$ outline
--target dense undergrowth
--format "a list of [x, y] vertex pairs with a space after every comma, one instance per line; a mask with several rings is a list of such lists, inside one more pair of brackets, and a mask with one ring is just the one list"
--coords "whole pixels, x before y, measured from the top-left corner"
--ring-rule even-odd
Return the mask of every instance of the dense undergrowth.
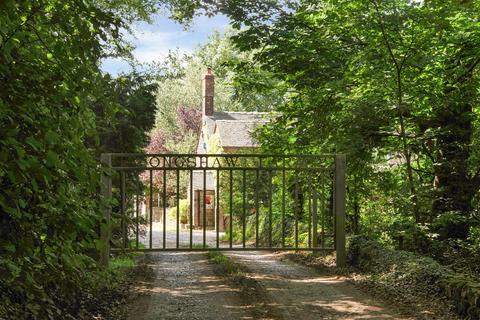
[[[108, 320], [121, 319], [123, 311], [120, 307], [127, 297], [130, 288], [129, 275], [136, 265], [134, 258], [127, 256], [113, 258], [108, 269], [92, 267], [88, 269], [80, 270], [77, 277], [68, 279], [63, 277], [56, 282], [50, 283], [48, 288], [42, 287], [48, 300], [43, 302], [37, 298], [25, 295], [20, 291], [15, 292], [10, 288], [0, 287], [2, 298], [0, 302], [0, 319], [30, 319], [35, 317], [39, 319], [79, 319], [83, 320], [92, 319], [103, 319]], [[64, 294], [68, 287], [68, 295]]]
[[106, 270], [98, 265], [98, 253], [105, 245], [99, 238], [105, 204], [99, 197], [101, 169], [99, 163], [99, 153], [117, 150], [135, 152], [142, 149], [148, 131], [153, 123], [149, 110], [154, 107], [152, 89], [142, 77], [120, 77], [113, 79], [100, 71], [100, 60], [107, 55], [119, 55], [127, 53], [119, 29], [128, 29], [128, 22], [144, 18], [147, 10], [138, 3], [120, 1], [113, 7], [103, 1], [48, 0], [30, 1], [0, 0], [0, 319], [78, 319], [88, 315], [93, 316], [107, 308], [102, 302], [118, 297], [122, 280], [117, 270]]
[[480, 319], [480, 282], [477, 278], [465, 273], [459, 273], [446, 266], [442, 265], [431, 258], [405, 251], [398, 251], [387, 248], [375, 241], [360, 237], [356, 237], [351, 240], [349, 248], [349, 260], [351, 264], [369, 275], [368, 281], [374, 284], [376, 288], [401, 298], [405, 302], [415, 305], [418, 294], [427, 297], [437, 296], [446, 298], [458, 314], [469, 319]]

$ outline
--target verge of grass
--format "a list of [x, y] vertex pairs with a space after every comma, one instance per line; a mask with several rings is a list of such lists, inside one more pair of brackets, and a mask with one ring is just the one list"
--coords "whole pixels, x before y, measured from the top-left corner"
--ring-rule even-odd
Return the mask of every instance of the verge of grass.
[[114, 257], [110, 262], [110, 268], [115, 270], [118, 269], [132, 268], [136, 266], [138, 264], [137, 263], [132, 256], [126, 255], [121, 255], [123, 256]]
[[[129, 313], [128, 306], [135, 300], [138, 295], [138, 287], [151, 283], [154, 272], [150, 266], [152, 262], [151, 256], [142, 252], [129, 252], [127, 253], [120, 253], [114, 256], [110, 260], [109, 268], [105, 270], [114, 276], [112, 283], [116, 286], [115, 294], [108, 303], [112, 305], [111, 309], [115, 309], [115, 315], [108, 314], [105, 316], [97, 319], [112, 320], [125, 319]], [[144, 247], [141, 243], [138, 248]]]
[[207, 255], [208, 255], [209, 260], [217, 265], [222, 269], [223, 273], [225, 273], [232, 276], [240, 277], [244, 277], [245, 275], [244, 271], [241, 266], [225, 255], [220, 252], [216, 251], [209, 251]]
[[77, 317], [79, 320], [94, 319], [102, 319], [107, 320], [122, 319], [124, 312], [122, 308], [130, 293], [131, 285], [131, 274], [137, 265], [137, 261], [134, 255], [128, 254], [121, 254], [111, 258], [110, 263], [108, 268], [100, 268], [93, 270], [85, 276], [83, 285], [83, 289], [77, 300], [80, 310]]

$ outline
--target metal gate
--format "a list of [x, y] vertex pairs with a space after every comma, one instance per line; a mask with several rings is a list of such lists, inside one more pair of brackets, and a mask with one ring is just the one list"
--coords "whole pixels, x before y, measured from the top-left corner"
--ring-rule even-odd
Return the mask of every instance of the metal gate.
[[100, 156], [104, 167], [102, 178], [102, 196], [106, 202], [105, 219], [102, 225], [102, 238], [105, 245], [102, 258], [106, 264], [111, 251], [174, 251], [215, 250], [283, 250], [336, 251], [337, 265], [345, 265], [345, 155], [277, 155], [255, 154], [133, 154], [115, 153]]

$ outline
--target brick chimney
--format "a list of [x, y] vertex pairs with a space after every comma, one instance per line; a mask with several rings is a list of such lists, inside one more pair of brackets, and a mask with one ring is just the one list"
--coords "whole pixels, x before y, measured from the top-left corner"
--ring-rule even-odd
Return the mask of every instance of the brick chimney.
[[203, 80], [203, 90], [202, 111], [204, 116], [209, 116], [213, 115], [214, 109], [214, 76], [211, 68], [209, 67], [208, 66], [207, 73]]

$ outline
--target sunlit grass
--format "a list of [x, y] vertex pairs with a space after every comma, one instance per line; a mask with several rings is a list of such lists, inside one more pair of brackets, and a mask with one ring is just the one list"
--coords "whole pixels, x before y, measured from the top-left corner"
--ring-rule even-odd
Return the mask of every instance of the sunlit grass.
[[132, 268], [136, 266], [136, 261], [132, 258], [134, 257], [126, 256], [117, 256], [119, 257], [115, 257], [110, 260], [110, 267], [113, 269], [119, 269]]
[[209, 250], [208, 255], [209, 260], [218, 265], [219, 265], [227, 274], [239, 276], [237, 275], [243, 275], [243, 272], [241, 266], [233, 261], [227, 256], [217, 251], [210, 251]]

